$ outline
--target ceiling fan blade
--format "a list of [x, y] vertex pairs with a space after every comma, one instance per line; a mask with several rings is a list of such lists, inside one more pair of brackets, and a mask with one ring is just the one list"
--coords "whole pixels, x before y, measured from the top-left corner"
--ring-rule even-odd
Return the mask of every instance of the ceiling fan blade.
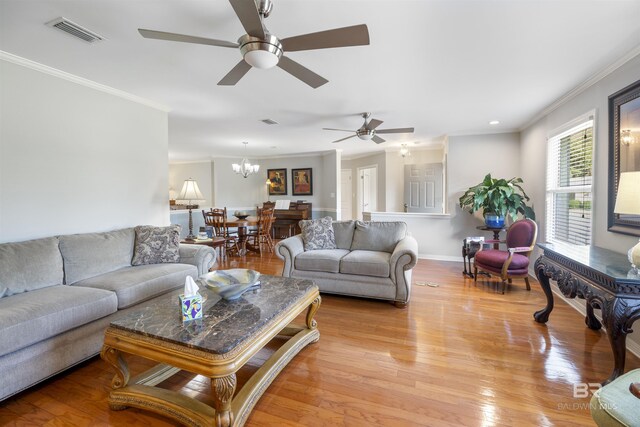
[[377, 144], [379, 144], [385, 142], [385, 140], [381, 138], [376, 135], [375, 134], [372, 138], [373, 141]]
[[400, 133], [413, 133], [415, 128], [411, 127], [409, 128], [400, 128], [388, 129], [376, 130], [376, 133], [379, 134]]
[[277, 65], [284, 70], [310, 86], [314, 89], [327, 83], [329, 81], [296, 62], [287, 57], [282, 56]]
[[251, 66], [243, 60], [241, 60], [228, 74], [223, 77], [223, 79], [218, 82], [218, 85], [225, 85], [229, 86], [234, 85], [251, 69]]
[[235, 12], [248, 35], [262, 39], [266, 38], [265, 32], [261, 16], [260, 15], [256, 4], [254, 0], [229, 0]]
[[354, 132], [356, 131], [343, 129], [329, 128], [322, 128], [323, 130], [340, 131], [350, 132]]
[[383, 121], [376, 119], [371, 119], [367, 125], [367, 129], [376, 129], [379, 125], [383, 123]]
[[343, 141], [357, 136], [358, 135], [351, 135], [353, 136], [350, 136], [337, 140], [331, 142], [336, 143]]
[[369, 34], [366, 24], [354, 25], [356, 26], [345, 27], [329, 30], [286, 38], [280, 40], [283, 46], [285, 52], [332, 48], [352, 46], [369, 45]]
[[240, 46], [237, 43], [220, 40], [187, 35], [167, 32], [144, 29], [138, 29], [139, 33], [145, 38], [191, 43], [224, 47], [237, 48]]

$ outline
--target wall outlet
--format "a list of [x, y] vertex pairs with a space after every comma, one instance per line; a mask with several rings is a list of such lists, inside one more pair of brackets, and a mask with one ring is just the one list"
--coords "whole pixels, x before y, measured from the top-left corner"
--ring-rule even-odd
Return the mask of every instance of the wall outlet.
[[330, 193], [330, 198], [335, 198], [335, 193], [331, 192], [333, 193]]

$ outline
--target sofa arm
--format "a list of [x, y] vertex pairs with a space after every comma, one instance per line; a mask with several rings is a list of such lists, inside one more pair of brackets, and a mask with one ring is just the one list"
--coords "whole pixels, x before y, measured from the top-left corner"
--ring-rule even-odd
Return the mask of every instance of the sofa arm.
[[417, 263], [418, 245], [416, 239], [411, 236], [405, 236], [396, 246], [390, 258], [390, 275], [391, 279], [396, 285], [396, 301], [405, 302], [409, 302], [411, 283], [411, 270]]
[[276, 254], [280, 259], [284, 260], [284, 264], [282, 276], [285, 277], [291, 277], [294, 267], [294, 261], [296, 256], [304, 252], [304, 244], [301, 235], [297, 235], [281, 241], [276, 244]]
[[216, 253], [213, 248], [205, 245], [189, 244], [180, 244], [179, 249], [180, 263], [190, 264], [196, 266], [198, 270], [198, 276], [200, 276], [207, 273], [216, 260]]

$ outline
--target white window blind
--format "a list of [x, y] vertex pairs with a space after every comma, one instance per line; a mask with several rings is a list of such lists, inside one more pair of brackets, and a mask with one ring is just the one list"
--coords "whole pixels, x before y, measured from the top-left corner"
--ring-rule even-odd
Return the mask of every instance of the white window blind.
[[550, 242], [562, 242], [579, 245], [591, 245], [592, 211], [593, 120], [589, 119], [578, 125], [549, 139], [547, 173], [546, 212], [547, 234], [546, 239]]

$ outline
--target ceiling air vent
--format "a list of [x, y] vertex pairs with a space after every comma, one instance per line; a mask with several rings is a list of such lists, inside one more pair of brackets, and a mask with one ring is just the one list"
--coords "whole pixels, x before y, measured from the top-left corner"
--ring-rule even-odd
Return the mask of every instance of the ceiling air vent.
[[87, 42], [92, 43], [104, 40], [105, 38], [63, 17], [60, 17], [46, 23], [46, 25], [56, 28], [65, 32], [73, 36], [81, 39]]
[[260, 120], [264, 123], [270, 125], [275, 125], [279, 123], [271, 119], [262, 119], [264, 120]]

